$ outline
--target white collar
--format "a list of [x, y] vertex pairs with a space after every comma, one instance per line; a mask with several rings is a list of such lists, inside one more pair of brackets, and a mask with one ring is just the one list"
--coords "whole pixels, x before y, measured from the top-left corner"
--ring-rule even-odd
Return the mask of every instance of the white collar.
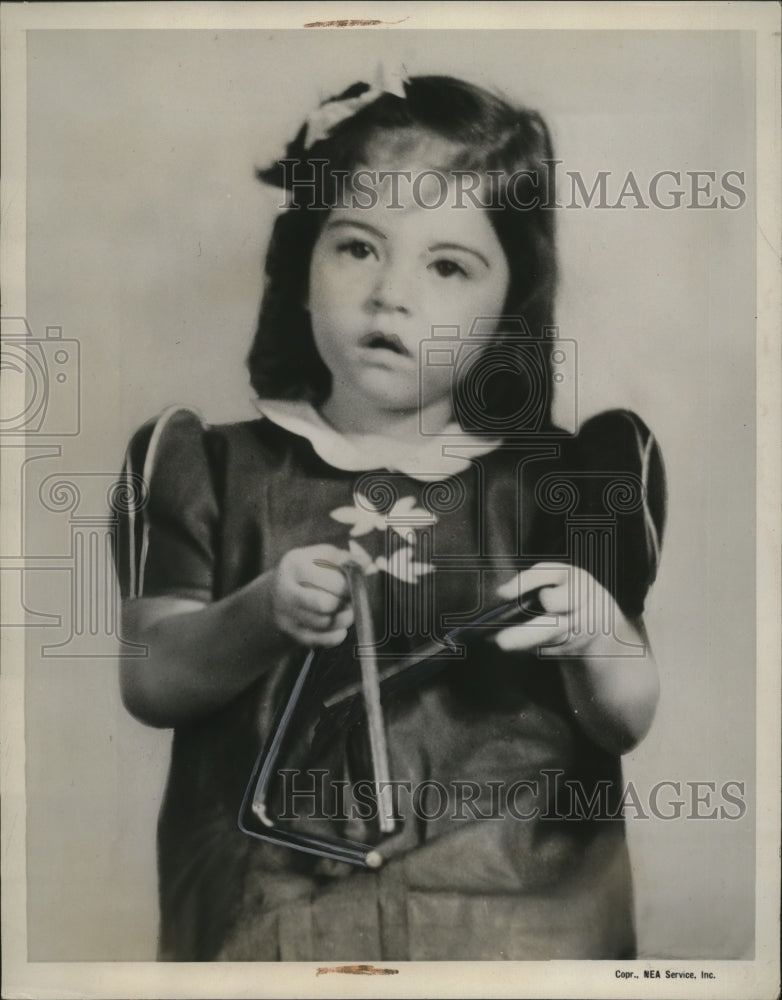
[[335, 468], [347, 471], [365, 471], [382, 468], [424, 481], [436, 481], [461, 472], [469, 466], [472, 458], [492, 451], [500, 444], [500, 440], [480, 438], [466, 433], [454, 422], [437, 435], [422, 435], [414, 442], [374, 434], [354, 435], [347, 438], [326, 422], [310, 403], [299, 400], [264, 399], [255, 400], [257, 408], [267, 419], [296, 435], [307, 439], [319, 457]]

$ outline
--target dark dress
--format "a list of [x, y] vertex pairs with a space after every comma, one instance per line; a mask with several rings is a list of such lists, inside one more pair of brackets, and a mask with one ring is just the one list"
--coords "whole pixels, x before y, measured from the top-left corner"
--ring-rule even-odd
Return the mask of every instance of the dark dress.
[[[171, 766], [158, 828], [161, 960], [197, 961], [629, 958], [635, 951], [631, 878], [621, 807], [621, 761], [588, 739], [568, 706], [556, 657], [504, 652], [490, 641], [476, 641], [448, 667], [411, 684], [384, 708], [392, 775], [420, 789], [445, 789], [443, 802], [421, 796], [388, 839], [364, 829], [388, 858], [379, 871], [334, 862], [248, 837], [236, 822], [253, 766], [307, 652], [299, 648], [269, 664], [258, 680], [222, 709], [174, 731]], [[655, 575], [664, 516], [664, 482], [659, 450], [645, 425], [631, 413], [615, 410], [588, 421], [575, 438], [560, 434], [533, 435], [464, 458], [456, 475], [415, 476], [379, 469], [336, 468], [308, 438], [268, 419], [206, 428], [190, 410], [175, 410], [138, 431], [129, 447], [126, 471], [147, 478], [148, 503], [122, 521], [117, 560], [124, 596], [177, 596], [210, 602], [228, 595], [272, 567], [289, 549], [321, 543], [360, 545], [380, 568], [370, 579], [380, 649], [402, 652], [497, 604], [496, 586], [539, 560], [583, 565], [614, 595], [625, 616], [640, 624], [646, 592]], [[345, 766], [359, 774], [363, 763], [345, 742]], [[351, 833], [334, 819], [332, 833]]]

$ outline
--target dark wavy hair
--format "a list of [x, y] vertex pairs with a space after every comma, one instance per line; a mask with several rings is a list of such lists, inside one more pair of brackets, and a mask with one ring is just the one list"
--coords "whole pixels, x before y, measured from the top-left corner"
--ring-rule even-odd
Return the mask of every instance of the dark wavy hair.
[[[510, 278], [504, 315], [485, 354], [490, 360], [493, 347], [501, 358], [472, 380], [468, 407], [459, 407], [459, 391], [454, 397], [456, 415], [465, 429], [476, 431], [539, 429], [550, 426], [552, 389], [550, 332], [554, 323], [554, 297], [557, 274], [551, 139], [546, 124], [537, 112], [515, 107], [482, 88], [448, 76], [421, 76], [404, 82], [404, 98], [385, 92], [334, 126], [326, 136], [306, 147], [307, 125], [303, 125], [281, 160], [256, 173], [260, 181], [287, 189], [291, 202], [274, 225], [265, 265], [265, 286], [257, 329], [248, 358], [251, 383], [259, 397], [308, 400], [317, 406], [328, 398], [332, 378], [316, 349], [306, 303], [311, 253], [337, 194], [339, 181], [365, 165], [377, 143], [407, 132], [413, 140], [422, 133], [444, 139], [453, 151], [439, 169], [490, 175], [496, 186], [487, 213], [508, 259]], [[359, 82], [323, 104], [355, 98], [371, 88]]]

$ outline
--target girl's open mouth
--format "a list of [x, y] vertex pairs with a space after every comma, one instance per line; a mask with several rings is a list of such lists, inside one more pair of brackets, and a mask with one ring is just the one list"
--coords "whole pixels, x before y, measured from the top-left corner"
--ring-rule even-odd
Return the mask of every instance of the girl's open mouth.
[[360, 342], [360, 346], [372, 349], [388, 350], [403, 357], [411, 357], [410, 353], [396, 334], [379, 331], [373, 331], [361, 337]]

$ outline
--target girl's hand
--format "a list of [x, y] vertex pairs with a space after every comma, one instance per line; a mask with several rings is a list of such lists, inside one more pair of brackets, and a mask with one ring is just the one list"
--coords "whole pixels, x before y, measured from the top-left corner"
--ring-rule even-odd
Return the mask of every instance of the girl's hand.
[[537, 602], [546, 614], [527, 623], [506, 628], [496, 634], [495, 640], [503, 650], [526, 651], [541, 646], [555, 646], [567, 655], [581, 654], [589, 655], [590, 649], [606, 637], [614, 635], [617, 627], [623, 632], [627, 632], [627, 624], [613, 597], [585, 570], [564, 563], [542, 562], [522, 572], [513, 580], [498, 588], [497, 595], [508, 600], [532, 591], [537, 591]]
[[272, 592], [272, 610], [278, 627], [303, 646], [337, 646], [346, 638], [347, 630], [353, 622], [353, 610], [349, 603], [349, 590], [346, 578], [338, 567], [352, 558], [350, 554], [331, 545], [324, 544], [291, 550], [283, 556], [274, 572]]
[[500, 648], [511, 651], [528, 651], [540, 646], [553, 647], [563, 658], [559, 660], [566, 695], [571, 709], [582, 729], [593, 741], [611, 753], [620, 754], [632, 749], [645, 735], [651, 724], [659, 697], [659, 682], [656, 664], [643, 635], [622, 613], [611, 595], [585, 570], [559, 563], [538, 563], [498, 589], [498, 593], [506, 599], [512, 599], [534, 590], [538, 591], [537, 600], [545, 614], [523, 624], [506, 628], [497, 634], [496, 640]]

